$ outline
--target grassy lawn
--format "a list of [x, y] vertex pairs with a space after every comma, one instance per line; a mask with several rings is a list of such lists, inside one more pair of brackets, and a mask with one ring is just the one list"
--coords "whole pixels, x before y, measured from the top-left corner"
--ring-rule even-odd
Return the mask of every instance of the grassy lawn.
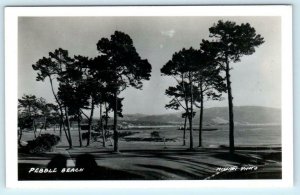
[[[115, 155], [111, 144], [108, 140], [107, 145], [104, 149], [101, 142], [92, 142], [91, 146], [77, 147], [76, 137], [74, 134], [74, 148], [69, 150], [67, 144], [63, 138], [61, 143], [56, 147], [54, 151], [41, 154], [19, 154], [19, 179], [22, 180], [113, 180], [170, 180], [193, 179], [199, 180], [206, 179], [281, 179], [281, 147], [259, 146], [261, 147], [237, 147], [235, 155], [229, 155], [227, 147], [212, 147], [212, 145], [206, 145], [206, 147], [197, 147], [192, 151], [188, 150], [188, 146], [182, 146], [182, 140], [178, 137], [172, 141], [166, 142], [132, 141], [120, 140], [120, 153]], [[58, 173], [29, 173], [30, 169], [35, 168], [50, 168], [51, 162], [55, 164], [58, 169]], [[65, 168], [84, 168], [84, 172], [60, 173], [60, 169]], [[32, 139], [30, 133], [24, 135], [25, 139]], [[233, 170], [227, 170], [223, 168], [233, 168]], [[136, 134], [130, 136], [138, 136]]]

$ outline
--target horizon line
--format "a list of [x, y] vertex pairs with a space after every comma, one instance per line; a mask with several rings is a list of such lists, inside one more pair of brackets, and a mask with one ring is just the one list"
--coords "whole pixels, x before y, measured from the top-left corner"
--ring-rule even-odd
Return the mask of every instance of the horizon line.
[[[125, 113], [124, 111], [123, 115], [131, 115], [138, 114], [150, 116], [157, 115], [175, 114], [177, 113], [184, 112], [182, 111], [178, 110], [173, 112], [159, 113], [152, 113], [150, 114], [137, 112], [135, 113]], [[241, 105], [237, 106], [233, 106], [233, 108], [238, 107], [259, 107], [266, 108], [277, 109], [281, 110], [281, 107], [272, 107], [268, 106], [252, 105]], [[228, 106], [212, 106], [214, 107], [209, 107], [203, 109], [206, 110], [204, 109], [218, 108], [228, 108]], [[198, 109], [199, 110], [198, 108], [195, 112], [197, 113]]]

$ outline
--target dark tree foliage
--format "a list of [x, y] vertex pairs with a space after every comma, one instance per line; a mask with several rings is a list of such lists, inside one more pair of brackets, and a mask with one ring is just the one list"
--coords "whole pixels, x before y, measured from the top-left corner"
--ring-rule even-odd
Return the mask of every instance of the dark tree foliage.
[[45, 99], [43, 98], [39, 98], [37, 102], [39, 110], [40, 110], [40, 117], [43, 122], [41, 127], [40, 125], [40, 131], [39, 135], [41, 135], [42, 130], [44, 130], [46, 131], [48, 126], [49, 126], [51, 118], [52, 118], [53, 114], [56, 114], [57, 112], [57, 106], [51, 103], [47, 103]]
[[[52, 126], [54, 131], [56, 130], [56, 127], [57, 125], [62, 126], [60, 124], [60, 117], [59, 110], [58, 106], [50, 103], [47, 104], [50, 105], [50, 110], [51, 110], [48, 118], [47, 123], [49, 123], [49, 126]], [[61, 133], [61, 127], [60, 128], [60, 138], [61, 136], [62, 131]]]
[[106, 38], [101, 38], [97, 44], [97, 48], [100, 53], [102, 60], [107, 61], [103, 64], [105, 67], [105, 79], [113, 92], [115, 102], [114, 115], [114, 151], [119, 152], [118, 145], [117, 116], [118, 104], [118, 94], [123, 90], [130, 86], [135, 87], [133, 88], [141, 89], [143, 85], [142, 80], [149, 80], [151, 71], [151, 66], [147, 60], [140, 57], [135, 48], [132, 40], [129, 35], [119, 31], [115, 31], [114, 35], [111, 35], [110, 39]]
[[[102, 139], [103, 147], [105, 147], [106, 138], [105, 135], [107, 134], [108, 126], [109, 112], [115, 110], [115, 100], [114, 96], [115, 88], [114, 90], [115, 85], [111, 80], [115, 78], [110, 74], [112, 70], [110, 66], [110, 61], [108, 60], [108, 56], [104, 55], [100, 55], [91, 60], [89, 64], [89, 73], [94, 79], [97, 84], [94, 89], [95, 95], [94, 100], [99, 106], [100, 110], [99, 123], [99, 127], [102, 132]], [[123, 106], [121, 102], [123, 98], [118, 98], [117, 112], [117, 116], [123, 117], [122, 112], [122, 108]], [[102, 109], [104, 105], [104, 113]], [[102, 124], [104, 119], [104, 125]]]
[[52, 151], [53, 147], [59, 143], [60, 139], [58, 136], [50, 134], [41, 134], [43, 135], [39, 135], [36, 139], [28, 141], [28, 145], [24, 146], [26, 147], [21, 148], [21, 151], [25, 153], [42, 153], [50, 151]]
[[24, 94], [21, 99], [18, 99], [18, 107], [19, 111], [29, 116], [33, 116], [34, 117], [38, 115], [38, 109], [39, 107], [38, 102], [38, 97], [37, 99], [35, 95], [28, 95]]
[[134, 46], [132, 40], [129, 35], [119, 31], [115, 31], [114, 35], [111, 35], [111, 39], [103, 38], [97, 43], [97, 48], [101, 55], [106, 56], [107, 63], [104, 65], [108, 66], [105, 72], [110, 73], [105, 75], [111, 78], [109, 79], [117, 90], [122, 90], [129, 86], [139, 89], [143, 86], [142, 80], [149, 80], [151, 71], [151, 66], [146, 59], [141, 59]]
[[67, 70], [74, 61], [73, 59], [68, 56], [68, 51], [60, 48], [53, 52], [49, 52], [49, 57], [44, 57], [40, 59], [34, 64], [32, 66], [37, 73], [36, 81], [44, 81], [47, 77], [50, 83], [52, 92], [58, 105], [60, 114], [60, 118], [62, 126], [69, 144], [69, 147], [72, 148], [72, 143], [70, 127], [69, 119], [69, 115], [68, 107], [62, 103], [61, 99], [59, 99], [58, 95], [54, 88], [53, 81], [58, 81], [60, 86], [63, 87], [68, 88], [68, 80], [66, 75], [68, 74], [68, 70]]
[[210, 50], [210, 48], [205, 48], [201, 47], [199, 52], [200, 62], [197, 67], [195, 75], [196, 81], [198, 88], [198, 94], [195, 96], [196, 98], [195, 102], [199, 102], [199, 104], [194, 104], [200, 109], [199, 114], [199, 147], [203, 146], [202, 145], [202, 128], [203, 124], [204, 106], [205, 99], [210, 100], [222, 100], [223, 98], [221, 97], [223, 92], [226, 92], [226, 86], [224, 82], [224, 78], [220, 75], [221, 70], [216, 61], [217, 54], [214, 50]]
[[202, 43], [203, 48], [208, 46], [212, 52], [217, 53], [216, 59], [219, 63], [221, 67], [225, 72], [226, 76], [226, 81], [228, 97], [229, 111], [229, 137], [230, 153], [234, 153], [234, 132], [233, 99], [231, 86], [230, 73], [231, 68], [230, 67], [231, 62], [235, 63], [240, 61], [243, 55], [250, 55], [255, 52], [255, 48], [259, 46], [264, 43], [264, 38], [260, 34], [256, 34], [255, 28], [251, 27], [249, 23], [243, 23], [239, 25], [234, 22], [230, 21], [224, 21], [219, 20], [218, 23], [209, 28], [210, 36], [213, 40], [213, 43], [207, 42]]
[[18, 143], [20, 144], [21, 139], [23, 134], [23, 129], [32, 129], [34, 133], [35, 138], [36, 136], [36, 121], [39, 116], [39, 107], [38, 100], [35, 95], [28, 95], [24, 94], [21, 99], [18, 99], [18, 122], [19, 132]]
[[[77, 119], [78, 132], [79, 142], [80, 146], [82, 146], [81, 131], [81, 122], [82, 118], [81, 116], [83, 112], [82, 109], [91, 109], [91, 117], [88, 117], [89, 124], [92, 123], [92, 117], [93, 113], [94, 105], [92, 97], [94, 97], [95, 87], [95, 83], [92, 78], [88, 74], [88, 68], [90, 61], [88, 57], [77, 55], [79, 56], [74, 56], [73, 63], [68, 65], [66, 68], [66, 72], [60, 81], [59, 92], [58, 92], [60, 99], [62, 99], [64, 103], [68, 109], [69, 114], [74, 116], [75, 119]], [[90, 139], [87, 139], [87, 146], [89, 143]], [[91, 128], [89, 130], [88, 135], [90, 135]]]
[[[164, 106], [168, 109], [172, 109], [177, 110], [180, 108], [183, 108], [184, 110], [189, 109], [184, 105], [185, 97], [190, 97], [191, 95], [191, 91], [186, 87], [182, 87], [184, 86], [188, 86], [188, 84], [189, 83], [180, 81], [174, 88], [174, 86], [170, 86], [167, 90], [166, 88], [165, 94], [169, 97], [172, 98], [170, 102]], [[198, 87], [194, 85], [193, 88], [193, 95], [197, 97], [199, 96], [198, 93]]]
[[178, 52], [174, 53], [171, 60], [166, 63], [161, 69], [161, 71], [163, 75], [180, 77], [184, 74], [188, 74], [189, 72], [193, 72], [197, 70], [197, 67], [200, 62], [200, 55], [201, 55], [199, 51], [190, 47], [192, 48], [186, 49], [184, 48]]
[[[161, 69], [161, 73], [166, 76], [172, 76], [177, 82], [177, 86], [167, 89], [166, 94], [169, 96], [174, 96], [170, 103], [165, 107], [169, 108], [173, 108], [178, 109], [179, 105], [185, 110], [185, 116], [189, 119], [190, 139], [190, 149], [193, 149], [193, 126], [192, 121], [194, 114], [193, 106], [195, 101], [195, 96], [198, 90], [194, 86], [196, 80], [195, 75], [197, 68], [198, 64], [201, 63], [201, 54], [199, 51], [192, 48], [187, 49], [183, 48], [182, 50], [173, 54], [172, 59], [165, 64]], [[185, 140], [186, 121], [185, 120], [184, 131], [184, 136], [183, 140]], [[183, 103], [180, 102], [183, 101]]]
[[19, 136], [18, 141], [20, 145], [20, 143], [24, 129], [32, 129], [34, 133], [35, 139], [37, 136], [37, 128], [40, 128], [40, 136], [42, 129], [46, 130], [50, 123], [51, 118], [56, 114], [57, 114], [57, 106], [53, 104], [49, 103], [48, 104], [44, 98], [38, 98], [34, 95], [28, 95], [24, 94], [21, 99], [18, 99], [18, 118]]

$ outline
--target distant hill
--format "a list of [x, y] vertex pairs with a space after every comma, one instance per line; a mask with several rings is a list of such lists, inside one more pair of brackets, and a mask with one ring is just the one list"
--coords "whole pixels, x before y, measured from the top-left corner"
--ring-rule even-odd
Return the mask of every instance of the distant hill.
[[[234, 109], [234, 120], [236, 124], [281, 124], [281, 109], [265, 107], [255, 106], [235, 106]], [[181, 116], [182, 112], [177, 112], [177, 113], [157, 115], [153, 115], [135, 114], [124, 115], [124, 118], [120, 119], [122, 121], [137, 123], [157, 125], [168, 124], [180, 124], [183, 122], [183, 118]], [[204, 124], [228, 124], [228, 107], [214, 107], [205, 109], [204, 110]], [[196, 115], [193, 121], [194, 125], [199, 123], [199, 110], [196, 110]]]
[[124, 114], [123, 118], [121, 118], [122, 120], [127, 121], [136, 121], [140, 119], [141, 118], [149, 116], [145, 114], [136, 113], [138, 114]]

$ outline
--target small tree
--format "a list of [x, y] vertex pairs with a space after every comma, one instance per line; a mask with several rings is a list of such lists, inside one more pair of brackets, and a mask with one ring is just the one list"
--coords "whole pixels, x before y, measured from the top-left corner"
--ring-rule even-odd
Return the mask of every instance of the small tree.
[[42, 129], [46, 130], [48, 124], [47, 123], [47, 119], [51, 119], [51, 114], [56, 112], [55, 110], [56, 106], [50, 103], [47, 103], [45, 99], [41, 97], [37, 99], [35, 95], [28, 95], [24, 94], [21, 99], [18, 99], [18, 125], [20, 129], [19, 134], [19, 143], [20, 141], [23, 133], [23, 129], [32, 129], [34, 133], [34, 138], [38, 137], [37, 136], [37, 130], [38, 126], [40, 129], [40, 133], [38, 134], [41, 134]]
[[[94, 105], [99, 105], [100, 111], [99, 123], [99, 127], [102, 132], [102, 142], [104, 148], [106, 141], [105, 135], [107, 130], [108, 118], [109, 118], [108, 114], [111, 110], [116, 108], [111, 106], [115, 104], [114, 95], [113, 97], [114, 91], [114, 87], [112, 86], [111, 77], [107, 75], [110, 71], [110, 63], [106, 55], [99, 55], [93, 59], [92, 58], [88, 64], [88, 69], [87, 73], [86, 78], [89, 78], [90, 84], [86, 85], [90, 87], [90, 93], [92, 100], [93, 98]], [[122, 114], [122, 106], [123, 106], [121, 102], [124, 98], [118, 98], [117, 112], [119, 117], [123, 117]], [[103, 128], [103, 118], [105, 121], [105, 125]], [[104, 113], [102, 109], [104, 104]], [[90, 121], [89, 118], [91, 117], [87, 117], [88, 121]]]
[[53, 82], [58, 82], [60, 86], [61, 85], [65, 85], [62, 82], [66, 73], [66, 69], [69, 64], [73, 63], [73, 61], [68, 55], [68, 51], [60, 48], [58, 49], [57, 49], [53, 52], [49, 52], [49, 57], [44, 57], [40, 59], [34, 64], [33, 63], [32, 67], [36, 72], [37, 70], [37, 75], [36, 80], [39, 81], [44, 81], [45, 79], [49, 79], [50, 84], [52, 93], [59, 108], [60, 116], [61, 123], [65, 133], [67, 139], [69, 144], [69, 147], [72, 148], [72, 142], [70, 128], [69, 118], [68, 113], [68, 109], [66, 106], [62, 105], [62, 103], [57, 94], [55, 90]]
[[36, 132], [37, 129], [36, 124], [36, 120], [39, 118], [40, 114], [40, 107], [38, 101], [38, 100], [35, 95], [28, 95], [24, 94], [21, 99], [18, 99], [18, 103], [19, 125], [20, 131], [19, 136], [19, 140], [20, 142], [23, 132], [22, 134], [22, 129], [24, 129], [26, 127], [31, 127], [34, 133], [34, 138], [36, 138], [37, 137]]
[[[192, 48], [187, 49], [183, 48], [182, 50], [173, 54], [172, 59], [165, 64], [161, 69], [162, 74], [168, 76], [172, 76], [176, 80], [178, 85], [175, 89], [180, 91], [184, 97], [185, 107], [184, 105], [185, 111], [185, 116], [187, 116], [189, 120], [190, 136], [190, 149], [193, 149], [194, 145], [193, 144], [193, 122], [192, 120], [195, 114], [193, 107], [195, 99], [194, 95], [198, 92], [194, 89], [195, 80], [195, 76], [196, 68], [200, 61], [199, 51]], [[169, 90], [169, 95], [177, 96], [175, 94], [171, 94], [172, 90]], [[179, 101], [175, 100], [179, 105]]]
[[230, 63], [235, 63], [240, 61], [243, 55], [250, 55], [255, 52], [255, 48], [264, 43], [264, 38], [260, 34], [256, 34], [256, 30], [252, 27], [251, 27], [249, 23], [238, 25], [234, 22], [230, 21], [226, 21], [224, 22], [220, 20], [218, 23], [209, 28], [210, 36], [216, 44], [213, 44], [216, 46], [214, 50], [218, 50], [218, 60], [223, 70], [225, 71], [228, 96], [229, 118], [229, 137], [230, 153], [234, 153], [234, 125], [233, 104], [233, 100], [230, 75]]
[[62, 124], [60, 122], [60, 116], [59, 109], [57, 105], [51, 104], [52, 105], [51, 108], [52, 106], [50, 113], [49, 120], [48, 120], [50, 124], [53, 128], [53, 131], [56, 131], [56, 126], [59, 125], [59, 136], [61, 139], [62, 133]]
[[114, 115], [114, 151], [119, 153], [118, 142], [117, 120], [118, 102], [118, 94], [125, 89], [130, 86], [135, 87], [133, 88], [141, 89], [143, 85], [142, 81], [150, 79], [151, 66], [146, 59], [141, 59], [134, 46], [132, 40], [129, 35], [119, 31], [115, 31], [114, 35], [111, 35], [110, 39], [102, 38], [97, 44], [97, 48], [101, 55], [105, 57], [107, 62], [105, 64], [106, 68], [104, 69], [105, 73], [106, 80], [109, 84], [108, 85], [113, 92], [115, 102]]
[[[189, 117], [189, 112], [188, 97], [190, 97], [190, 89], [187, 87], [184, 86], [188, 86], [188, 83], [184, 81], [179, 81], [179, 82], [175, 87], [171, 86], [167, 89], [166, 88], [166, 92], [165, 92], [168, 97], [172, 98], [169, 103], [165, 106], [168, 109], [180, 110], [178, 109], [181, 108], [185, 111], [184, 112], [182, 115], [182, 118], [184, 118], [183, 137], [183, 145], [186, 145], [186, 128], [187, 120]], [[198, 90], [196, 86], [193, 86], [193, 92], [197, 94]], [[195, 114], [196, 113], [192, 114], [195, 115]]]
[[18, 134], [18, 144], [21, 145], [21, 141], [23, 134], [23, 130], [26, 129], [31, 129], [33, 126], [32, 122], [32, 118], [26, 114], [22, 112], [21, 113], [19, 109], [18, 111], [18, 129], [19, 127]]
[[[226, 86], [224, 82], [224, 78], [221, 76], [220, 71], [221, 71], [216, 61], [216, 54], [214, 51], [210, 51], [208, 47], [202, 45], [202, 48], [200, 48], [200, 53], [199, 58], [200, 56], [200, 62], [197, 67], [195, 75], [196, 81], [198, 88], [198, 95], [194, 105], [200, 109], [199, 112], [199, 147], [203, 146], [202, 145], [202, 132], [204, 108], [204, 103], [205, 99], [217, 100], [221, 100], [224, 98], [221, 98], [222, 92], [226, 92]], [[199, 105], [196, 103], [199, 102]]]

